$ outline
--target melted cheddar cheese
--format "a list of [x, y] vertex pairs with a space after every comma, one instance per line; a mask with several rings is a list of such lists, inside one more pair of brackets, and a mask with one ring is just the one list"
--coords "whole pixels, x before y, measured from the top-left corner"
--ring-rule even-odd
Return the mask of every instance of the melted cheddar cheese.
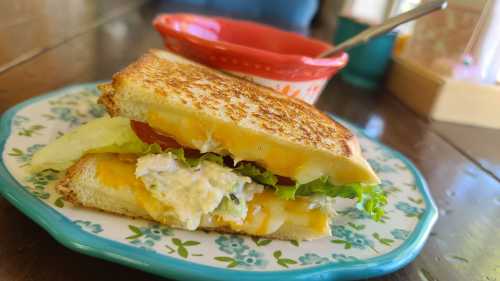
[[171, 208], [162, 203], [151, 195], [146, 189], [143, 182], [135, 176], [136, 163], [135, 162], [135, 157], [120, 155], [111, 155], [108, 157], [99, 158], [96, 164], [96, 176], [103, 185], [110, 188], [119, 189], [132, 189], [134, 195], [138, 205], [145, 209], [151, 217], [160, 222], [166, 224], [179, 224], [174, 216], [173, 216]]
[[[328, 233], [329, 229], [329, 218], [327, 214], [318, 208], [316, 209], [310, 209], [308, 200], [303, 198], [298, 198], [292, 201], [279, 198], [272, 191], [264, 191], [263, 193], [257, 194], [254, 197], [248, 204], [248, 214], [243, 224], [239, 224], [229, 223], [230, 227], [234, 230], [256, 235], [265, 235], [273, 233], [277, 231], [285, 224], [297, 225], [308, 229], [312, 232], [319, 234]], [[223, 222], [219, 224], [225, 225]]]
[[96, 164], [96, 173], [97, 177], [103, 185], [116, 189], [134, 187], [142, 185], [142, 182], [135, 177], [135, 171], [136, 167], [135, 162], [124, 161], [114, 156], [109, 157], [101, 158], [100, 157]]
[[[320, 235], [326, 235], [329, 231], [329, 218], [327, 213], [318, 208], [311, 209], [309, 200], [304, 198], [298, 198], [292, 201], [283, 200], [279, 198], [271, 191], [265, 191], [261, 193], [254, 194], [252, 200], [248, 202], [248, 209], [246, 217], [242, 223], [236, 223], [232, 221], [225, 221], [219, 216], [214, 215], [211, 220], [213, 225], [201, 225], [211, 227], [224, 226], [228, 227], [235, 231], [256, 235], [264, 235], [271, 234], [277, 231], [284, 225], [294, 225], [307, 229], [311, 232]], [[147, 212], [153, 219], [162, 223], [174, 226], [180, 226], [183, 224], [176, 218], [175, 211], [172, 207], [165, 204], [154, 197], [145, 187], [144, 183], [135, 176], [136, 163], [127, 159], [120, 159], [118, 156], [110, 155], [110, 157], [99, 158], [96, 164], [96, 172], [98, 180], [105, 186], [111, 188], [119, 190], [124, 189], [132, 189], [138, 205], [147, 211]]]
[[197, 149], [203, 152], [214, 152], [222, 154], [229, 154], [236, 160], [253, 161], [275, 174], [291, 178], [302, 183], [308, 182], [323, 176], [328, 176], [333, 183], [372, 182], [378, 181], [376, 176], [365, 161], [359, 156], [352, 156], [357, 159], [350, 159], [343, 157], [328, 156], [317, 151], [306, 150], [302, 147], [279, 143], [271, 137], [244, 130], [232, 123], [213, 122], [195, 114], [188, 115], [173, 111], [163, 112], [150, 111], [147, 115], [147, 123], [156, 130], [175, 139], [179, 143], [185, 147]]

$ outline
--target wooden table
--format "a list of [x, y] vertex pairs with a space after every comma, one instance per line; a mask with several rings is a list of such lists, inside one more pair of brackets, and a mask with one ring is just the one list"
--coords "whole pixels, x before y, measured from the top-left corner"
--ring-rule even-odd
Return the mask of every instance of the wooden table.
[[[366, 129], [370, 135], [407, 155], [424, 174], [440, 210], [440, 218], [421, 254], [409, 265], [396, 273], [373, 280], [447, 281], [500, 280], [500, 133], [496, 131], [434, 122], [430, 123], [417, 116], [384, 90], [368, 93], [351, 87], [334, 78], [317, 104], [319, 108], [345, 118]], [[162, 41], [150, 25], [153, 15], [165, 9], [194, 10], [178, 5], [170, 6], [161, 2], [119, 1], [39, 1], [1, 1], [0, 10], [0, 112], [25, 99], [69, 84], [107, 79], [115, 72], [152, 47], [162, 48]], [[0, 280], [162, 280], [158, 277], [76, 253], [65, 248], [54, 240], [45, 232], [3, 199], [0, 199]]]

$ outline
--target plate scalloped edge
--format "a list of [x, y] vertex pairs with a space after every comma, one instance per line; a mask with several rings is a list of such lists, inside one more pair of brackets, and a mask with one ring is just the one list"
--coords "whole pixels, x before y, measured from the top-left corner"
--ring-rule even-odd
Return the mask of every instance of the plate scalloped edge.
[[[165, 277], [179, 279], [228, 280], [281, 280], [351, 280], [369, 278], [389, 273], [397, 270], [409, 263], [417, 256], [424, 244], [438, 216], [437, 208], [431, 197], [426, 183], [419, 171], [405, 156], [368, 136], [360, 129], [340, 118], [329, 116], [355, 129], [356, 133], [362, 135], [379, 146], [387, 153], [403, 162], [415, 179], [415, 184], [425, 203], [425, 207], [415, 228], [407, 239], [397, 248], [383, 255], [358, 261], [350, 261], [318, 265], [300, 269], [292, 269], [281, 271], [245, 271], [222, 268], [200, 264], [163, 255], [97, 236], [83, 230], [77, 225], [54, 209], [42, 202], [20, 185], [7, 169], [2, 159], [0, 166], [0, 193], [18, 209], [46, 230], [49, 234], [66, 247], [81, 253], [121, 264]], [[0, 121], [0, 150], [3, 155], [6, 142], [11, 133], [12, 119], [18, 111], [29, 105], [51, 97], [64, 94], [68, 90], [80, 87], [92, 87], [96, 82], [70, 86], [32, 98], [16, 105], [5, 112]]]

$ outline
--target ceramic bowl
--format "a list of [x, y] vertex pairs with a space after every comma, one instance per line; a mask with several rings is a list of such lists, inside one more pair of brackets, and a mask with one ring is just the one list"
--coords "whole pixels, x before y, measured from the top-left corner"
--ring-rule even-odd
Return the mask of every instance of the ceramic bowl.
[[349, 57], [345, 52], [332, 57], [319, 59], [314, 57], [332, 46], [329, 44], [294, 33], [285, 31], [265, 25], [252, 22], [218, 17], [209, 17], [191, 14], [161, 14], [154, 19], [153, 25], [164, 39], [166, 47], [172, 51], [206, 65], [230, 73], [276, 90], [284, 94], [298, 98], [308, 103], [312, 104], [316, 101], [329, 78], [346, 65]]

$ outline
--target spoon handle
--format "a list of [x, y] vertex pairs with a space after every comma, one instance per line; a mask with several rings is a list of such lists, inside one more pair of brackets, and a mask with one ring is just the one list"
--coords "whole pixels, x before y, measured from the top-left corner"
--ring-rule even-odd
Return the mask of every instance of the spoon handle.
[[447, 6], [447, 0], [436, 0], [434, 1], [426, 2], [411, 10], [391, 18], [379, 25], [371, 27], [334, 47], [325, 51], [318, 56], [318, 58], [322, 58], [330, 56], [340, 51], [349, 49], [356, 45], [367, 42], [373, 38], [390, 31], [399, 25], [408, 22], [437, 10], [445, 9]]

